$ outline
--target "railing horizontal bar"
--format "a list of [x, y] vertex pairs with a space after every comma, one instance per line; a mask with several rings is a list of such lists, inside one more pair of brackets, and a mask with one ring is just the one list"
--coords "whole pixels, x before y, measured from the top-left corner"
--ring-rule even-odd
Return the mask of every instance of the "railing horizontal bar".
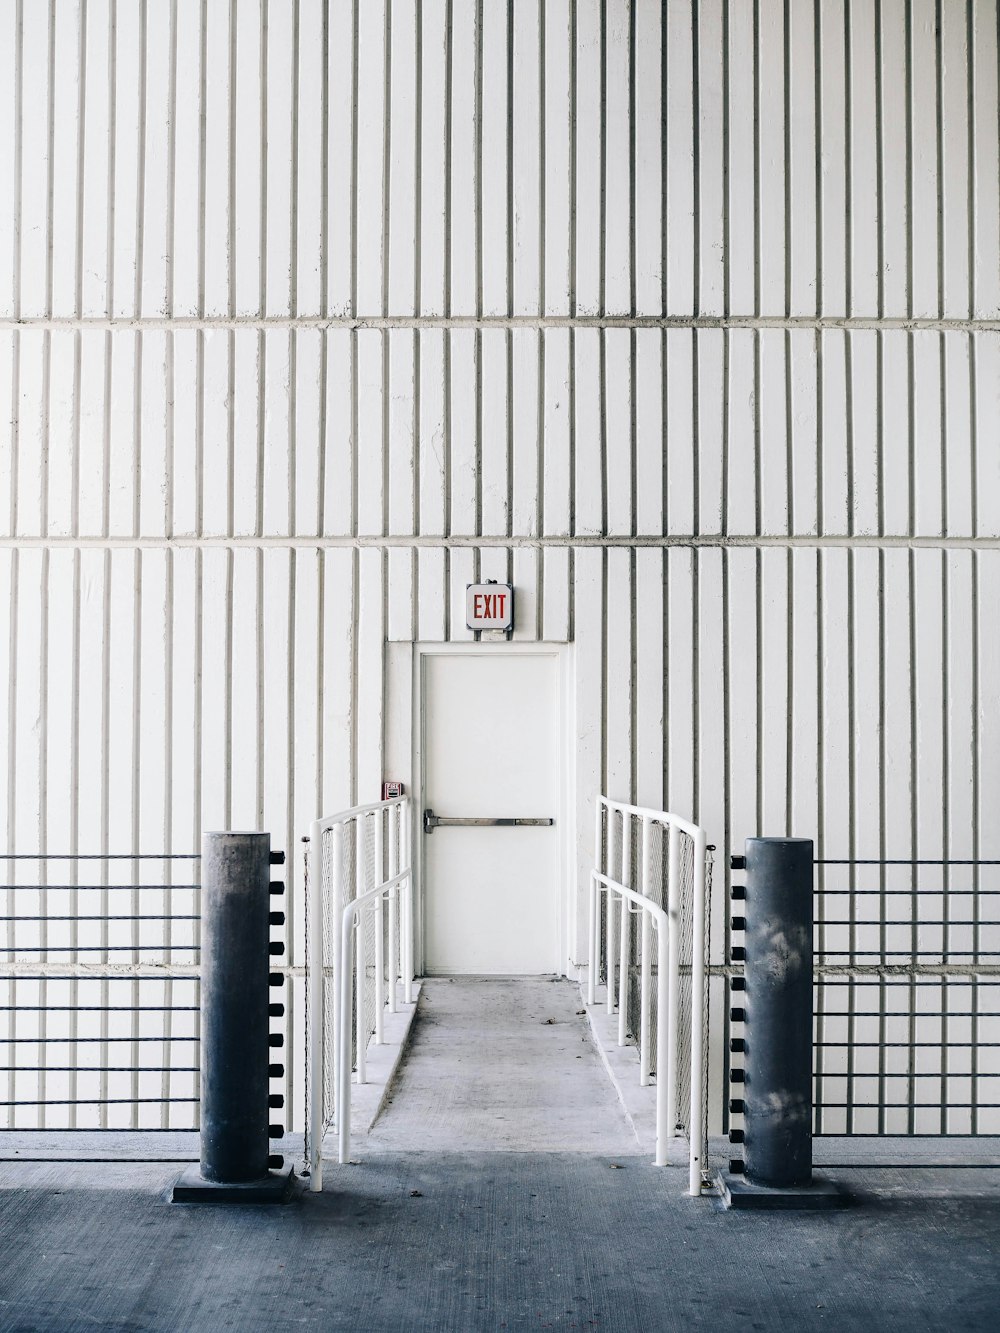
[[0, 892], [19, 890], [39, 892], [60, 891], [94, 892], [117, 891], [200, 891], [201, 884], [66, 884], [62, 883], [52, 884], [29, 884], [25, 883], [9, 884], [0, 883]]
[[847, 897], [897, 897], [912, 898], [915, 891], [922, 896], [931, 896], [942, 895], [948, 897], [972, 896], [978, 899], [1000, 896], [1000, 887], [993, 889], [969, 886], [934, 887], [922, 886], [915, 890], [915, 886], [910, 884], [903, 888], [873, 887], [814, 889], [814, 897], [842, 896]]
[[50, 952], [67, 953], [90, 952], [158, 952], [163, 953], [175, 951], [200, 951], [200, 945], [171, 942], [157, 945], [97, 945], [55, 944], [42, 946], [14, 945], [7, 945], [0, 947], [0, 952], [8, 954]]
[[[940, 1113], [942, 1107], [940, 1102], [915, 1103], [905, 1102], [885, 1102], [880, 1105], [886, 1111], [929, 1111]], [[982, 1110], [1000, 1110], [1000, 1103], [970, 1102], [955, 1102], [949, 1101], [944, 1109], [948, 1111], [969, 1109]], [[846, 1102], [830, 1102], [824, 1100], [821, 1108], [824, 1113], [830, 1109], [860, 1111], [873, 1109], [872, 1103]], [[924, 1135], [923, 1137], [948, 1137], [945, 1135]], [[919, 1137], [903, 1133], [899, 1136]], [[851, 1137], [856, 1137], [852, 1130]]]
[[345, 824], [360, 816], [364, 816], [398, 806], [403, 806], [410, 800], [407, 795], [382, 802], [377, 802], [359, 805], [317, 821], [319, 826], [317, 832], [321, 835], [329, 831], [338, 824]]
[[[996, 1073], [961, 1073], [944, 1070], [930, 1071], [874, 1071], [870, 1073], [859, 1073], [856, 1069], [849, 1075], [845, 1072], [825, 1070], [820, 1074], [814, 1075], [814, 1080], [818, 1083], [840, 1078], [856, 1081], [860, 1079], [931, 1079], [939, 1082], [943, 1079], [973, 1079], [979, 1082], [989, 1079], [1000, 1080], [1000, 1070]], [[822, 1106], [831, 1105], [824, 1100]], [[949, 1101], [948, 1106], [954, 1105]]]
[[68, 1037], [0, 1037], [0, 1046], [11, 1044], [50, 1044], [74, 1046], [84, 1043], [143, 1042], [177, 1042], [200, 1043], [200, 1035], [125, 1036], [88, 1037], [84, 1036]]
[[921, 929], [986, 928], [1000, 926], [1000, 920], [959, 920], [938, 918], [929, 920], [920, 918], [900, 919], [887, 919], [883, 921], [856, 920], [832, 920], [828, 918], [816, 923], [816, 928], [828, 929], [847, 928], [862, 932], [867, 928], [893, 927], [910, 929], [914, 928]]
[[669, 926], [669, 918], [667, 912], [658, 904], [640, 893], [625, 886], [596, 871], [591, 871], [592, 879], [596, 881], [606, 889], [618, 893], [622, 898], [635, 903], [638, 908], [647, 912], [657, 928], [662, 924], [665, 928]]
[[[69, 973], [56, 972], [36, 973], [24, 973], [3, 971], [12, 964], [0, 962], [0, 981], [53, 981], [112, 982], [131, 983], [137, 981], [177, 981], [198, 982], [201, 976], [196, 973], [164, 970], [145, 974], [122, 971], [108, 972], [104, 970]], [[87, 968], [126, 967], [130, 965], [93, 963], [74, 965]], [[178, 967], [189, 968], [190, 964], [177, 964]], [[167, 964], [163, 967], [168, 970], [171, 965]]]
[[[813, 1049], [857, 1049], [862, 1048], [885, 1049], [928, 1050], [940, 1051], [944, 1045], [948, 1050], [973, 1048], [979, 1049], [1000, 1047], [1000, 1042], [963, 1042], [945, 1038], [936, 1041], [902, 1042], [876, 1041], [872, 1042], [860, 1041], [813, 1041]], [[945, 1018], [951, 1019], [955, 1016], [950, 1013], [946, 1015], [919, 1015], [918, 1018]], [[835, 1076], [829, 1071], [824, 1071], [824, 1076]], [[909, 1015], [898, 1016], [909, 1020]], [[984, 1076], [978, 1073], [977, 1077]]]
[[816, 961], [820, 964], [839, 958], [883, 957], [888, 958], [909, 958], [915, 961], [932, 957], [939, 960], [934, 965], [943, 966], [950, 962], [962, 965], [988, 961], [993, 958], [1000, 959], [1000, 951], [992, 949], [970, 950], [966, 949], [913, 951], [900, 949], [872, 950], [844, 948], [846, 949], [828, 949], [819, 954]]
[[[18, 1127], [0, 1129], [0, 1137], [5, 1133], [24, 1134], [50, 1134], [57, 1133], [61, 1135], [106, 1133], [119, 1134], [190, 1134], [198, 1132], [196, 1128], [148, 1126], [122, 1128], [118, 1127], [106, 1129], [83, 1126], [61, 1126], [57, 1128], [32, 1126]], [[117, 1156], [116, 1161], [128, 1160]]]
[[1000, 860], [964, 859], [927, 859], [921, 858], [880, 860], [876, 859], [849, 858], [845, 859], [818, 859], [814, 860], [814, 865], [866, 865], [875, 866], [898, 865], [932, 865], [945, 866], [956, 865], [983, 866], [1000, 865]]
[[166, 914], [102, 915], [18, 915], [0, 916], [1, 923], [54, 922], [58, 921], [82, 923], [89, 922], [133, 922], [196, 921], [201, 919], [199, 915]]
[[[909, 1012], [887, 1011], [866, 1011], [854, 1010], [850, 1016], [847, 1012], [825, 1012], [824, 1021], [835, 1019], [861, 1018], [872, 1019], [899, 1019], [909, 1021], [911, 1016]], [[950, 1019], [970, 1018], [981, 1019], [991, 1019], [1000, 1018], [1000, 1011], [978, 1010], [974, 1012], [970, 1010], [956, 1010], [949, 1008], [946, 1015]], [[934, 1019], [943, 1017], [942, 1010], [934, 1012], [921, 1013], [915, 1016], [923, 1019]]]
[[[856, 984], [907, 984], [936, 985], [947, 979], [951, 985], [992, 984], [1000, 981], [1000, 963], [986, 962], [961, 963], [953, 959], [945, 963], [916, 963], [911, 966], [900, 964], [888, 964], [881, 966], [876, 964], [818, 963], [815, 984], [828, 986]], [[988, 983], [981, 980], [984, 976], [991, 979]]]
[[90, 1098], [39, 1100], [18, 1100], [0, 1101], [0, 1106], [12, 1107], [25, 1106], [101, 1105], [124, 1104], [130, 1105], [143, 1104], [197, 1103], [201, 1099], [197, 1097], [182, 1097], [158, 1098], [130, 1097], [128, 1098]]
[[[921, 1013], [916, 1016], [920, 1018], [1000, 1018], [1000, 1009], [977, 1009], [974, 1014], [971, 1009], [949, 1009], [947, 1015], [940, 1009], [935, 1013]], [[912, 1014], [904, 1013], [896, 1013], [886, 1009], [854, 1009], [851, 1018], [901, 1018], [908, 1022]], [[824, 1013], [824, 1022], [837, 1018], [848, 1018], [848, 1013]], [[884, 1041], [876, 1041], [874, 1045], [881, 1046], [885, 1045]], [[932, 1045], [940, 1045], [940, 1042], [932, 1042]]]
[[0, 1012], [106, 1012], [110, 1013], [119, 1012], [123, 1013], [132, 1012], [200, 1012], [200, 1006], [129, 1006], [69, 1005], [4, 1005], [0, 1007]]
[[0, 853], [0, 861], [83, 860], [201, 860], [201, 852], [192, 853], [19, 853]]
[[664, 827], [673, 824], [694, 840], [701, 831], [697, 825], [686, 819], [669, 811], [658, 811], [651, 808], [636, 806], [612, 800], [602, 795], [597, 800], [607, 809], [629, 814], [639, 818], [645, 818]]
[[[901, 1131], [869, 1132], [852, 1131], [849, 1138], [856, 1139], [860, 1138], [867, 1139], [902, 1138], [908, 1139], [933, 1140], [947, 1139], [952, 1141], [967, 1140], [974, 1142], [982, 1138], [996, 1137], [992, 1135], [973, 1135], [963, 1132], [923, 1133]], [[842, 1139], [846, 1136], [841, 1131], [821, 1131], [813, 1130], [813, 1138], [835, 1138]], [[985, 1167], [992, 1168], [994, 1163], [969, 1163], [969, 1168], [979, 1170]], [[919, 1170], [938, 1168], [940, 1164], [920, 1162]], [[942, 1169], [957, 1170], [956, 1163], [950, 1163]], [[908, 1109], [904, 1106], [895, 1105], [889, 1109], [898, 1111]]]
[[68, 1072], [81, 1074], [96, 1073], [152, 1073], [156, 1074], [169, 1073], [200, 1073], [200, 1066], [181, 1067], [177, 1066], [84, 1066], [80, 1065], [66, 1066], [52, 1066], [0, 1065], [0, 1072], [26, 1073], [31, 1072]]

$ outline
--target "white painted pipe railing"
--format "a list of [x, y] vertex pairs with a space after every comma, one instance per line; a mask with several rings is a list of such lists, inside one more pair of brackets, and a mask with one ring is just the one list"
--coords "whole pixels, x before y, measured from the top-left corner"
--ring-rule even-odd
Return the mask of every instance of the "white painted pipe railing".
[[[309, 1140], [310, 1189], [322, 1189], [322, 1143], [326, 1131], [337, 1122], [341, 1161], [346, 1160], [349, 1145], [351, 1072], [355, 1058], [358, 1084], [366, 1081], [366, 1057], [369, 1040], [383, 1044], [385, 1011], [396, 1013], [400, 983], [405, 1003], [412, 1003], [413, 982], [411, 836], [409, 799], [405, 797], [355, 807], [312, 823], [309, 838], [309, 1065], [310, 1069]], [[374, 964], [369, 975], [367, 943], [369, 930], [373, 930]], [[367, 1021], [369, 994], [373, 997], [374, 1020]], [[332, 1074], [332, 1098], [328, 1096], [327, 1073]], [[330, 929], [329, 948], [325, 947], [327, 925]]]
[[[588, 1004], [596, 1005], [600, 954], [600, 894], [606, 894], [605, 941], [607, 1011], [611, 1016], [618, 1008], [618, 1043], [624, 1045], [627, 1038], [629, 955], [628, 913], [641, 913], [639, 956], [639, 1076], [642, 1087], [650, 1083], [652, 1008], [652, 931], [656, 929], [656, 1165], [666, 1165], [669, 1140], [675, 1136], [678, 1118], [677, 1075], [680, 1042], [690, 1044], [689, 1193], [700, 1196], [705, 1154], [703, 1069], [706, 1041], [704, 1012], [707, 836], [702, 828], [675, 814], [614, 802], [601, 795], [596, 803], [595, 868], [592, 874], [589, 913]], [[681, 912], [682, 839], [685, 835], [691, 842], [690, 910], [692, 923], [690, 1032], [680, 1032]], [[653, 901], [652, 826], [663, 828], [666, 842], [665, 907]], [[639, 886], [633, 884], [632, 821], [639, 822]], [[611, 865], [617, 820], [622, 831], [617, 865]]]
[[[337, 1077], [338, 1101], [337, 1114], [339, 1163], [348, 1161], [350, 1144], [352, 1040], [350, 1012], [351, 988], [351, 931], [356, 930], [360, 940], [366, 909], [373, 908], [379, 920], [385, 899], [397, 888], [405, 884], [408, 891], [411, 882], [410, 873], [406, 870], [348, 904], [343, 913], [341, 936], [341, 955], [339, 979], [340, 1001], [340, 1029], [337, 1052]], [[362, 1047], [367, 1044], [367, 1034], [359, 1024], [357, 1030], [357, 1083], [365, 1083], [365, 1067]], [[361, 1012], [364, 993], [362, 978], [365, 968], [358, 967], [355, 974], [358, 990], [358, 1011]], [[381, 1045], [381, 1039], [376, 1034], [376, 1043]], [[376, 985], [376, 997], [380, 988]]]
[[[670, 929], [670, 921], [667, 913], [643, 895], [610, 880], [605, 876], [595, 871], [592, 876], [593, 893], [598, 899], [601, 891], [617, 894], [624, 904], [631, 902], [643, 913], [643, 925], [655, 924], [657, 931], [657, 1001], [659, 1013], [665, 1013], [667, 1004], [667, 963]], [[662, 1166], [667, 1164], [667, 1143], [671, 1135], [668, 1114], [667, 1098], [661, 1095], [662, 1083], [658, 1080], [656, 1112], [656, 1138], [655, 1165]], [[660, 1023], [657, 1030], [657, 1070], [666, 1069], [668, 1065], [668, 1024]], [[648, 1043], [648, 1005], [643, 1004], [642, 1008], [646, 1038]], [[649, 1058], [647, 1049], [644, 1084], [648, 1083]]]

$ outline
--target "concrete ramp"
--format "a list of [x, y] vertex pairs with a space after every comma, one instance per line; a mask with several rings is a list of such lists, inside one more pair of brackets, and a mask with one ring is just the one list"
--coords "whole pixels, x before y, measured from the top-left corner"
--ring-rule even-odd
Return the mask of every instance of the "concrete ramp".
[[439, 978], [423, 981], [411, 1044], [365, 1145], [366, 1150], [460, 1152], [574, 1152], [604, 1155], [640, 1154], [638, 1139], [596, 1051], [576, 985], [566, 980]]

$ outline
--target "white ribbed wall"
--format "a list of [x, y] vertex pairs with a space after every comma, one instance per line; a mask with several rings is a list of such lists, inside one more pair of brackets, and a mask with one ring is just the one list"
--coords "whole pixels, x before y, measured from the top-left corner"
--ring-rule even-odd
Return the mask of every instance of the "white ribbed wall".
[[[409, 641], [466, 637], [460, 599], [473, 577], [512, 577], [519, 590], [518, 638], [574, 642], [581, 864], [596, 790], [695, 815], [724, 853], [754, 832], [815, 835], [830, 855], [1000, 855], [1000, 200], [997, 0], [666, 0], [578, 0], [49, 0], [0, 0], [0, 600], [10, 628], [0, 631], [0, 809], [8, 849], [192, 849], [203, 827], [266, 827], [291, 852], [312, 817], [376, 795], [384, 764], [409, 780]], [[292, 901], [293, 965], [302, 964], [300, 902]]]

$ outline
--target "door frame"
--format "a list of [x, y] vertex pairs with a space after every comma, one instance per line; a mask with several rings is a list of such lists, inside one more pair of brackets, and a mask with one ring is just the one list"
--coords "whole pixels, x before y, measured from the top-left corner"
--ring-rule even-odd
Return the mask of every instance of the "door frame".
[[425, 663], [430, 656], [544, 656], [556, 659], [558, 695], [558, 742], [557, 875], [557, 976], [570, 975], [570, 924], [573, 920], [570, 870], [574, 863], [576, 801], [573, 786], [575, 772], [570, 743], [574, 733], [572, 711], [575, 701], [571, 645], [561, 642], [486, 642], [413, 643], [412, 716], [412, 827], [411, 862], [414, 879], [414, 966], [417, 976], [425, 975], [424, 853], [423, 810], [423, 761], [426, 748], [424, 706]]

